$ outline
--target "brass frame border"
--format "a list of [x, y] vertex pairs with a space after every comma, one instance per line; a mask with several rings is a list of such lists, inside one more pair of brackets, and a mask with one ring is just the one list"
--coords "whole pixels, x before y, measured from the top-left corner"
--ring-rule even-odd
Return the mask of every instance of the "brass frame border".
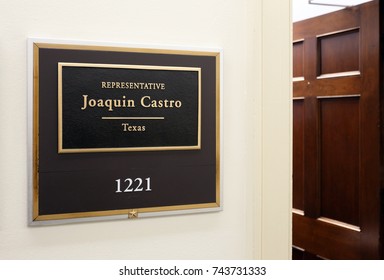
[[[115, 152], [138, 151], [154, 151], [177, 150], [201, 150], [201, 68], [197, 67], [182, 67], [166, 66], [144, 65], [109, 64], [93, 63], [82, 63], [60, 62], [58, 64], [58, 153], [78, 153]], [[158, 70], [179, 71], [191, 71], [198, 73], [198, 104], [197, 119], [198, 117], [197, 128], [198, 131], [197, 136], [197, 144], [192, 146], [176, 146], [144, 147], [139, 147], [95, 148], [75, 148], [67, 149], [63, 148], [63, 125], [62, 116], [63, 118], [62, 103], [63, 94], [62, 89], [62, 67], [77, 67], [100, 68], [123, 69], [153, 70], [154, 71]]]
[[[223, 102], [222, 97], [222, 72], [223, 67], [222, 58], [222, 50], [217, 48], [208, 50], [192, 49], [175, 49], [171, 48], [165, 49], [161, 48], [145, 47], [117, 46], [115, 45], [107, 46], [108, 43], [94, 44], [85, 43], [77, 41], [73, 42], [61, 41], [58, 44], [57, 40], [29, 38], [28, 57], [31, 74], [29, 87], [32, 89], [30, 93], [32, 102], [30, 109], [32, 113], [32, 123], [29, 129], [32, 139], [31, 148], [31, 153], [32, 165], [30, 169], [30, 179], [29, 198], [31, 211], [29, 222], [30, 226], [61, 224], [86, 221], [105, 220], [129, 218], [130, 211], [137, 211], [137, 217], [141, 216], [146, 217], [165, 215], [176, 215], [192, 213], [211, 212], [221, 211], [223, 207], [222, 204], [222, 156], [223, 152], [222, 139], [223, 134], [222, 127], [223, 112], [222, 111]], [[202, 56], [208, 56], [215, 57], [216, 65], [216, 142], [216, 202], [209, 203], [167, 206], [116, 210], [73, 213], [46, 215], [39, 215], [39, 138], [39, 48], [82, 50], [96, 50], [107, 51], [148, 53], [161, 54], [172, 54]], [[201, 92], [201, 77], [199, 77], [199, 92]], [[201, 103], [198, 108], [201, 109]]]
[[33, 195], [33, 219], [36, 219], [38, 217], [39, 201], [38, 196], [39, 198], [39, 73], [39, 49], [37, 45], [33, 43], [33, 102], [32, 107], [33, 105], [33, 137], [32, 141], [33, 155], [32, 154], [33, 162], [33, 191], [32, 189]]
[[[129, 214], [133, 209], [127, 209], [116, 210], [94, 211], [85, 212], [69, 213], [59, 214], [41, 215], [34, 220], [38, 221], [59, 220], [79, 218], [87, 218], [107, 216], [123, 215], [129, 218]], [[160, 212], [174, 211], [183, 210], [188, 210], [206, 208], [212, 208], [220, 206], [216, 203], [207, 203], [205, 204], [197, 204], [183, 205], [167, 206], [159, 207], [137, 208], [134, 209], [136, 211], [138, 216], [143, 213]]]

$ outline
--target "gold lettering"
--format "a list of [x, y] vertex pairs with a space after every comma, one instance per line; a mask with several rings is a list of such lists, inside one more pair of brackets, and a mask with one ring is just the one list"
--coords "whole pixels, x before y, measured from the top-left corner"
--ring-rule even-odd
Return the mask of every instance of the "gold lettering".
[[146, 108], [150, 107], [150, 105], [145, 104], [145, 99], [149, 99], [150, 101], [150, 96], [145, 96], [141, 98], [141, 105]]
[[144, 126], [132, 126], [128, 123], [122, 123], [123, 131], [126, 132], [141, 132], [145, 131], [146, 127]]
[[122, 123], [123, 129], [123, 131], [127, 131], [127, 129], [129, 126], [129, 124], [127, 123]]
[[97, 107], [104, 107], [104, 103], [103, 99], [98, 99], [97, 102]]
[[107, 100], [101, 99], [90, 99], [89, 100], [88, 95], [83, 95], [83, 105], [80, 110], [84, 110], [90, 107], [94, 108], [92, 107], [104, 108], [104, 107], [108, 108], [108, 111], [112, 111], [116, 108], [122, 108], [120, 107], [130, 108], [134, 108], [135, 106], [135, 101], [132, 99], [126, 100], [126, 96], [124, 96], [120, 99], [105, 99]]
[[109, 82], [103, 81], [101, 83], [101, 88], [108, 89], [120, 89], [141, 90], [164, 90], [167, 88], [166, 87], [165, 83], [144, 82], [127, 82], [113, 81]]
[[104, 104], [105, 104], [105, 106], [109, 108], [108, 111], [113, 111], [112, 100], [111, 99], [107, 99]]
[[83, 103], [84, 103], [82, 108], [81, 106], [81, 110], [85, 110], [87, 107], [87, 101], [88, 95], [83, 95]]
[[141, 103], [142, 107], [149, 108], [178, 108], [182, 107], [182, 102], [179, 100], [170, 100], [166, 99], [162, 100], [151, 100], [151, 97], [149, 96], [145, 96], [141, 98]]

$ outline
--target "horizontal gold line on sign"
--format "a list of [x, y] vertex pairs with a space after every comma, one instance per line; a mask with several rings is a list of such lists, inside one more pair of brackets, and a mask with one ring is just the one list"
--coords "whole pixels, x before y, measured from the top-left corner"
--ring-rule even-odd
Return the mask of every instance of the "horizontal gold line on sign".
[[163, 120], [166, 118], [164, 117], [102, 117], [103, 120]]

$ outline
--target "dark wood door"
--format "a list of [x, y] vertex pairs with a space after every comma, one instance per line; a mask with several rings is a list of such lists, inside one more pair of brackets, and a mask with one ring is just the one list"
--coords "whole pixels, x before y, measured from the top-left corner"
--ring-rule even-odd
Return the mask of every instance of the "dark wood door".
[[293, 27], [293, 97], [293, 209], [293, 243], [295, 250], [303, 251], [302, 256], [309, 255], [327, 259], [379, 259], [380, 203], [380, 97], [379, 72], [380, 68], [379, 1], [373, 1], [362, 5], [296, 23]]

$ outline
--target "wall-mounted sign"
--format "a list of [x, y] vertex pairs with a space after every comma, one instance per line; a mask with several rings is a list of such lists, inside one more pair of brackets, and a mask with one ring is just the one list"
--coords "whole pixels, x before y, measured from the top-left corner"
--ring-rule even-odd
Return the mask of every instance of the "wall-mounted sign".
[[44, 40], [29, 40], [30, 82], [30, 150], [30, 224], [46, 224], [101, 219], [112, 219], [221, 210], [220, 169], [220, 64], [221, 55], [219, 51], [172, 50], [55, 42]]

